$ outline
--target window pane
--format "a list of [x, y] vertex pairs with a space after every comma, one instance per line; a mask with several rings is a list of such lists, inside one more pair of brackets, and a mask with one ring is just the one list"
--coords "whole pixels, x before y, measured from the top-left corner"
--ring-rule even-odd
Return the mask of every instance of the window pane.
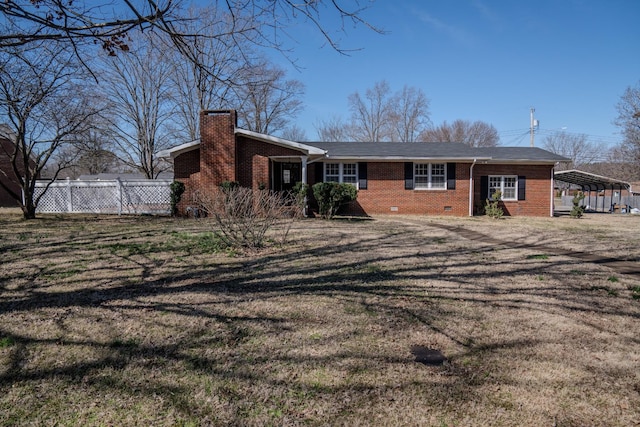
[[445, 180], [444, 176], [432, 176], [431, 184], [431, 188], [445, 188]]
[[415, 176], [428, 176], [428, 164], [415, 164]]
[[428, 188], [428, 177], [426, 176], [418, 176], [416, 175], [414, 179], [414, 188]]
[[326, 175], [339, 175], [339, 164], [335, 163], [327, 163], [329, 164], [325, 164], [325, 170]]
[[503, 199], [516, 199], [516, 190], [517, 178], [512, 176], [504, 177], [503, 192]]
[[325, 164], [325, 182], [339, 182], [339, 164], [337, 163], [329, 163]]
[[357, 184], [357, 180], [356, 176], [344, 176], [343, 179], [343, 183]]
[[445, 188], [446, 184], [445, 177], [445, 164], [431, 164], [431, 188]]
[[356, 169], [357, 167], [355, 163], [351, 163], [353, 164], [344, 164], [343, 167], [343, 175], [347, 176], [348, 175], [356, 175]]

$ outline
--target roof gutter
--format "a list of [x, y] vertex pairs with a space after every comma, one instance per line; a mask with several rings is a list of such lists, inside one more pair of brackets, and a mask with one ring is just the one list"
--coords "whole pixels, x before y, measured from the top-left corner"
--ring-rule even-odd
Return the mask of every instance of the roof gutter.
[[469, 189], [469, 216], [472, 217], [473, 215], [473, 196], [474, 192], [473, 177], [473, 170], [475, 165], [477, 161], [478, 160], [474, 158], [473, 162], [470, 167]]

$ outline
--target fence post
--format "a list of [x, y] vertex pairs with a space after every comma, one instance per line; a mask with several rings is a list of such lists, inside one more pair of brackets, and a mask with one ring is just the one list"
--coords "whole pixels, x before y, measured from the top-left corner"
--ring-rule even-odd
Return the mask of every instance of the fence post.
[[116, 180], [118, 199], [118, 213], [119, 217], [122, 213], [123, 195], [122, 187], [122, 183], [119, 177], [117, 177]]
[[67, 191], [67, 212], [69, 213], [73, 212], [73, 205], [72, 194], [71, 181], [70, 177], [66, 177]]

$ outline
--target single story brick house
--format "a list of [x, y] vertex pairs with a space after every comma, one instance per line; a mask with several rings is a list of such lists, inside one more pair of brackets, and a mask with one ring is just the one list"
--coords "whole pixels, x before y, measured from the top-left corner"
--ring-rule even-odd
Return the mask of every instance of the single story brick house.
[[265, 188], [279, 191], [290, 190], [298, 181], [312, 185], [318, 182], [336, 181], [356, 185], [358, 189], [357, 201], [347, 207], [349, 214], [408, 214], [470, 216], [479, 213], [489, 194], [498, 189], [502, 191], [503, 208], [506, 215], [531, 216], [552, 216], [554, 196], [554, 166], [565, 158], [539, 148], [525, 147], [508, 147], [474, 148], [458, 143], [424, 143], [296, 142], [237, 128], [236, 112], [232, 110], [201, 112], [201, 138], [159, 153], [160, 156], [174, 158], [174, 179], [184, 183], [186, 190], [179, 207], [181, 213], [194, 203], [194, 192], [205, 192], [225, 181], [237, 181], [243, 186], [256, 189]]

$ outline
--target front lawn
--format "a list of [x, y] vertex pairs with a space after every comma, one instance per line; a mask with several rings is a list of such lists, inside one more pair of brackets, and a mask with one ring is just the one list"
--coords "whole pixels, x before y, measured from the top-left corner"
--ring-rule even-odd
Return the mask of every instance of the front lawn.
[[[640, 420], [640, 274], [633, 271], [640, 262], [640, 216], [592, 214], [576, 221], [570, 218], [517, 219], [407, 217], [391, 216], [361, 221], [302, 220], [292, 227], [289, 244], [246, 255], [222, 246], [208, 221], [145, 217], [47, 216], [27, 223], [17, 214], [4, 214], [0, 221], [0, 425], [239, 425], [381, 425], [628, 426]], [[425, 352], [442, 355], [446, 360], [423, 358]]]

